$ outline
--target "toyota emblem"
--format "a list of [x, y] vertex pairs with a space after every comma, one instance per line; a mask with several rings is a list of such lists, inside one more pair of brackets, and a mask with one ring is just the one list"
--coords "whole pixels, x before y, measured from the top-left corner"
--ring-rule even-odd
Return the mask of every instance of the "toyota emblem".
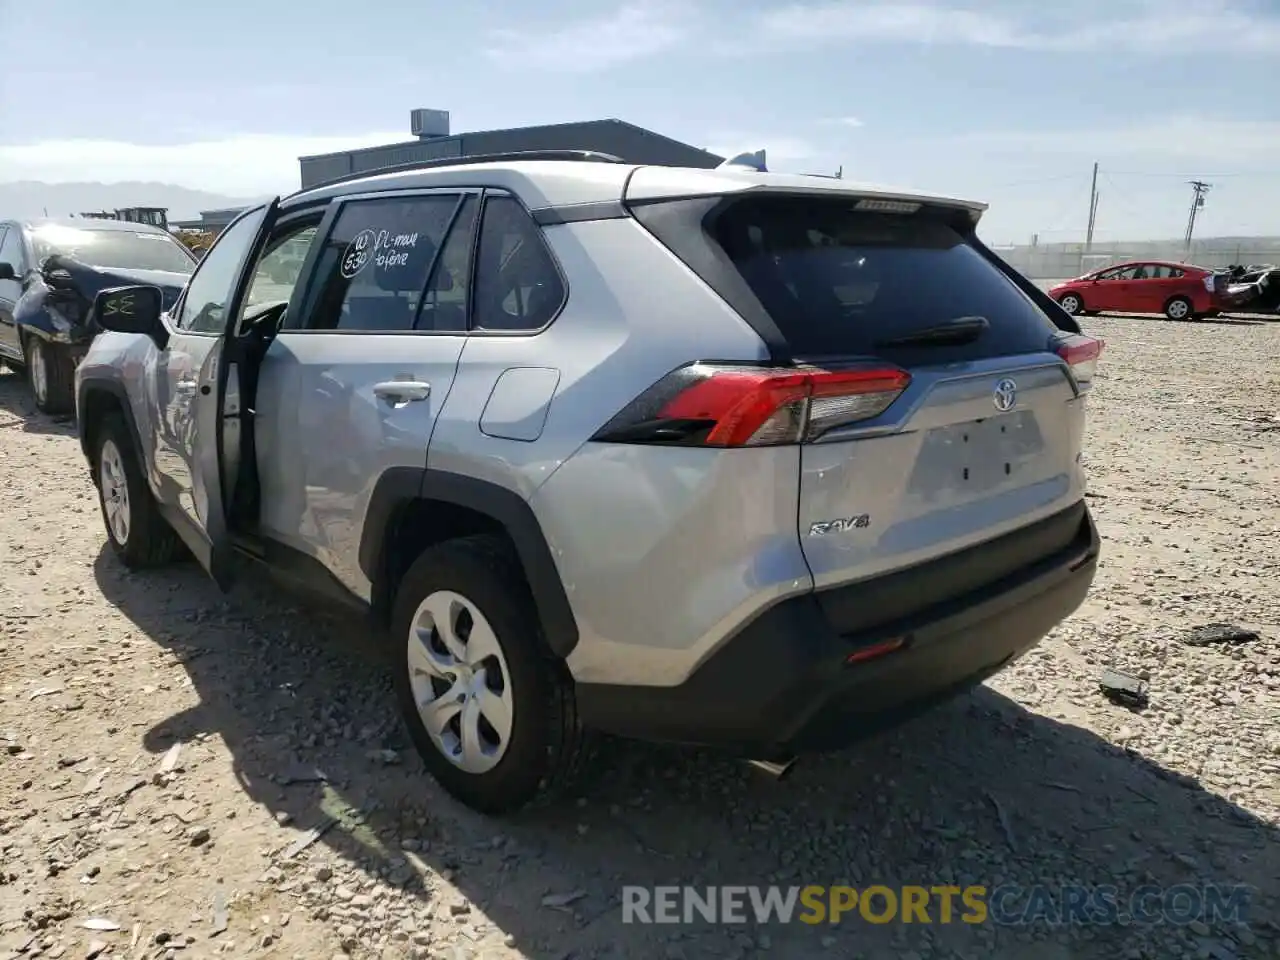
[[1017, 385], [1013, 379], [1007, 378], [1001, 380], [996, 384], [993, 394], [993, 403], [997, 410], [1004, 412], [1011, 410], [1016, 404]]

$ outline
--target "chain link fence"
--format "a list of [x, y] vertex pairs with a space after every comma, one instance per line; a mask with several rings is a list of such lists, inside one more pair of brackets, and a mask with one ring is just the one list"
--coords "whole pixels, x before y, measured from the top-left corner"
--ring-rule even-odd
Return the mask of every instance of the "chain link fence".
[[1088, 247], [1083, 243], [1008, 245], [995, 248], [1001, 257], [1029, 278], [1036, 280], [1051, 280], [1072, 278], [1117, 263], [1136, 260], [1148, 260], [1182, 262], [1210, 268], [1225, 268], [1233, 264], [1254, 265], [1280, 265], [1280, 239], [1251, 239], [1237, 243], [1227, 240], [1211, 239], [1193, 242], [1190, 252], [1181, 242], [1117, 242], [1095, 243]]

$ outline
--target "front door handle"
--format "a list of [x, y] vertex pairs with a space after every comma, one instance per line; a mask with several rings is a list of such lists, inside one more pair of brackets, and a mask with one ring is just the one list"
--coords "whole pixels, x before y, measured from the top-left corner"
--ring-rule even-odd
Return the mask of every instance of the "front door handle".
[[373, 385], [373, 394], [382, 399], [394, 402], [404, 402], [421, 401], [426, 399], [430, 396], [431, 387], [429, 383], [420, 381], [388, 381]]

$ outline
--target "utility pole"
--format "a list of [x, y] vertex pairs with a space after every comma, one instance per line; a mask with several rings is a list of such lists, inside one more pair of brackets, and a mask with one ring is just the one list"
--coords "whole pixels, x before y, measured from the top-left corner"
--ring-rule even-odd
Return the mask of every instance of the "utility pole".
[[1096, 161], [1093, 166], [1092, 180], [1086, 240], [1086, 253], [1090, 252], [1092, 245], [1096, 220], [1096, 215], [1098, 198], [1097, 183], [1099, 165]]
[[1205, 202], [1204, 198], [1212, 185], [1204, 181], [1194, 180], [1188, 182], [1193, 188], [1193, 193], [1185, 239], [1186, 252], [1190, 253], [1195, 222], [1198, 210], [1204, 206]]

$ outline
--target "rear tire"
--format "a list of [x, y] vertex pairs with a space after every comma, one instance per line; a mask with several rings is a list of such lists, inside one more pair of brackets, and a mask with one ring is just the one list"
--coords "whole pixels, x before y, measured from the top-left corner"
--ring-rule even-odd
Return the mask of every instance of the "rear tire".
[[483, 814], [509, 814], [531, 803], [548, 803], [579, 783], [591, 757], [594, 740], [578, 721], [572, 680], [564, 664], [546, 647], [528, 585], [509, 545], [500, 537], [480, 535], [447, 542], [427, 549], [406, 572], [397, 592], [391, 623], [393, 680], [403, 719], [428, 771], [452, 797]]
[[71, 412], [74, 408], [74, 385], [75, 365], [66, 349], [58, 344], [49, 343], [37, 335], [29, 335], [24, 340], [25, 369], [37, 409], [46, 414], [59, 415]]
[[142, 470], [128, 427], [120, 415], [111, 415], [104, 420], [94, 435], [94, 475], [107, 534], [112, 550], [125, 566], [135, 570], [167, 565], [180, 554], [183, 546], [172, 528], [160, 513]]
[[1069, 314], [1073, 316], [1079, 315], [1085, 312], [1082, 298], [1077, 294], [1073, 293], [1069, 293], [1062, 296], [1058, 304]]
[[1184, 297], [1174, 297], [1166, 303], [1164, 310], [1165, 317], [1172, 321], [1185, 321], [1193, 319], [1193, 306], [1190, 300]]

